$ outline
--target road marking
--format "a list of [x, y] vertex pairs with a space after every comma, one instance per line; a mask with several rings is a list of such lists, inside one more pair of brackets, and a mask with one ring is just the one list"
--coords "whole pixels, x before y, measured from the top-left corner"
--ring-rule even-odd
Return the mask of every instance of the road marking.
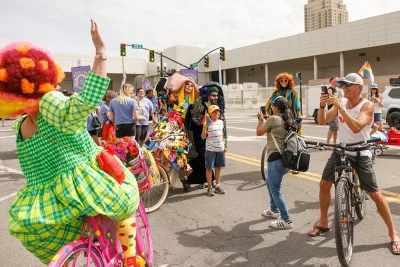
[[[257, 130], [244, 128], [236, 127], [226, 127], [229, 129], [235, 129], [239, 130], [248, 131], [254, 132]], [[303, 137], [312, 139], [325, 140], [326, 140], [326, 138], [311, 136], [302, 135]], [[229, 136], [228, 139], [229, 141]]]
[[0, 132], [13, 132], [13, 130], [11, 129], [8, 129], [4, 130], [0, 130]]
[[5, 200], [15, 196], [17, 193], [18, 192], [15, 192], [7, 196], [0, 198], [0, 202], [4, 201]]
[[16, 138], [16, 136], [14, 135], [12, 136], [4, 136], [0, 137], [0, 139], [12, 138]]
[[[226, 157], [233, 160], [251, 165], [259, 167], [261, 166], [261, 162], [255, 159], [231, 153], [226, 153]], [[304, 173], [294, 174], [290, 174], [291, 176], [309, 180], [319, 183], [321, 179], [321, 175], [319, 174], [308, 172], [302, 172]], [[380, 190], [381, 193], [385, 195], [389, 195], [390, 196], [385, 196], [385, 198], [388, 202], [392, 202], [400, 204], [400, 200], [398, 199], [397, 198], [400, 198], [400, 194], [392, 192], [385, 190]]]

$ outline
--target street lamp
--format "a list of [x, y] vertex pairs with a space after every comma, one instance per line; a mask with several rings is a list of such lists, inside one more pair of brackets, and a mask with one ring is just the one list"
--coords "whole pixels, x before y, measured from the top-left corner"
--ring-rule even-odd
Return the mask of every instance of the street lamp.
[[161, 78], [165, 72], [166, 74], [167, 67], [167, 63], [164, 62], [163, 67], [163, 69], [160, 69], [161, 65], [158, 61], [157, 64], [157, 73], [160, 74]]

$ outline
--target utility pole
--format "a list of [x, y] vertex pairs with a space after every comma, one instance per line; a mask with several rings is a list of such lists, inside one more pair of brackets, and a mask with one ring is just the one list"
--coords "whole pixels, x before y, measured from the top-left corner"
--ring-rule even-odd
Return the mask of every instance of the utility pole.
[[295, 77], [300, 79], [300, 110], [301, 114], [303, 112], [302, 105], [302, 72], [300, 69], [300, 71], [295, 73]]
[[163, 53], [162, 52], [159, 54], [161, 58], [160, 61], [160, 77], [163, 77], [163, 67], [164, 69], [163, 64]]

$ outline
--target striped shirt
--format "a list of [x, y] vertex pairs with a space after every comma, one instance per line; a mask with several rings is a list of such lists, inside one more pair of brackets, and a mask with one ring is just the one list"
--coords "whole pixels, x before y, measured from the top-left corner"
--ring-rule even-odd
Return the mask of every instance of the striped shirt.
[[218, 119], [214, 122], [212, 122], [208, 129], [206, 143], [206, 150], [208, 151], [219, 152], [224, 151], [224, 145], [223, 130], [224, 126], [223, 121]]

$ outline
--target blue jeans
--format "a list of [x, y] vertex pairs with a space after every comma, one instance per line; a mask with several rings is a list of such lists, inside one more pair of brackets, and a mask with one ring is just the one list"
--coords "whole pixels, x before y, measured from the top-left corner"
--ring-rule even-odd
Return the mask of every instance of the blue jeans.
[[286, 222], [291, 220], [286, 207], [285, 201], [281, 192], [281, 185], [283, 177], [289, 170], [288, 168], [284, 167], [281, 159], [269, 162], [268, 163], [268, 167], [267, 178], [266, 182], [270, 197], [270, 211], [277, 211], [279, 210], [281, 218]]

